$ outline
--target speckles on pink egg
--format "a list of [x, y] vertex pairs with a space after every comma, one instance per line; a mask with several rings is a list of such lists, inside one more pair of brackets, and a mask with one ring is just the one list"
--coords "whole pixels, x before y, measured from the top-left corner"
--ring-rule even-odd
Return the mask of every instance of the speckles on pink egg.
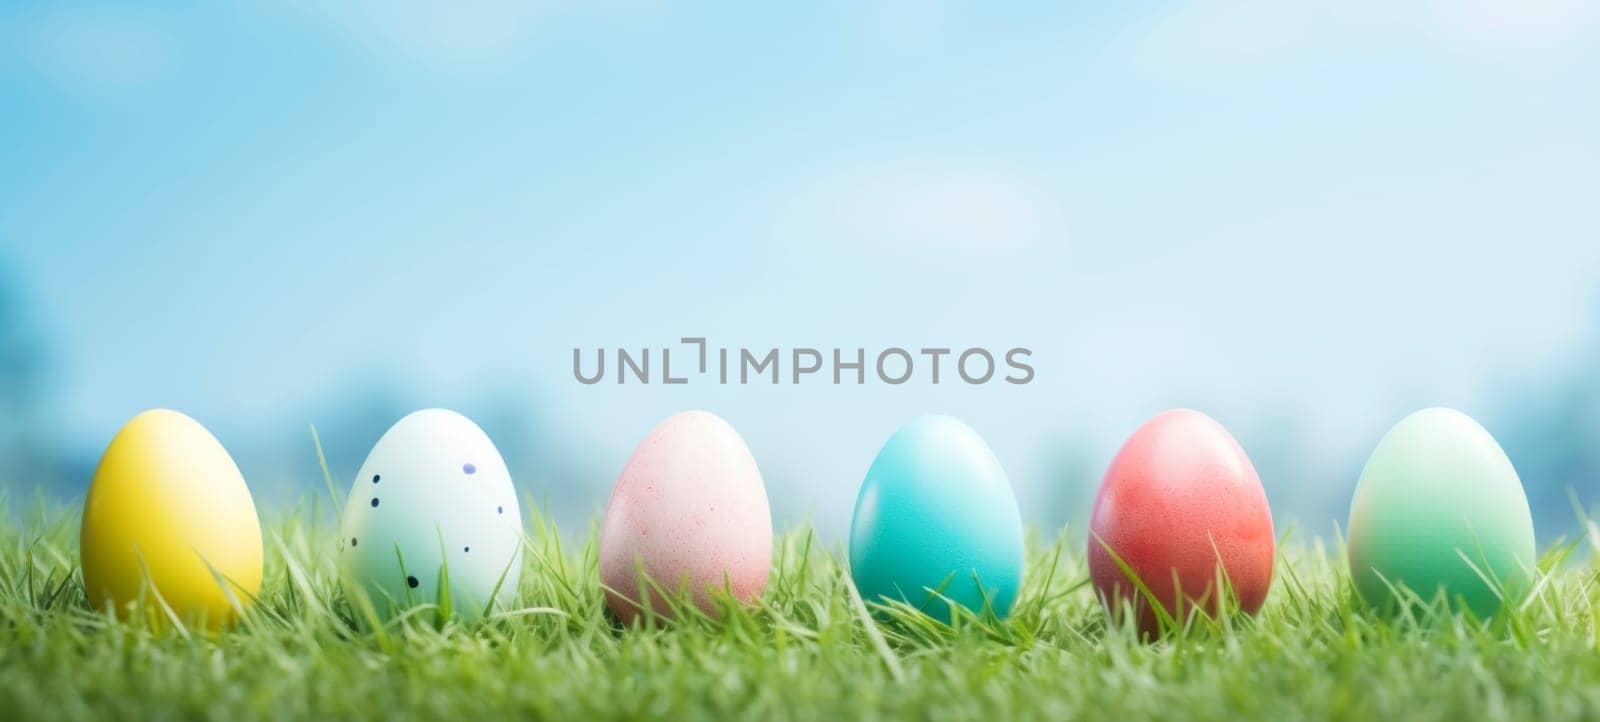
[[601, 578], [610, 608], [625, 624], [633, 620], [646, 598], [658, 614], [668, 611], [662, 600], [640, 590], [639, 570], [662, 588], [688, 591], [700, 608], [712, 613], [711, 590], [727, 586], [735, 598], [749, 601], [761, 592], [767, 581], [771, 562], [772, 530], [770, 508], [758, 466], [740, 435], [721, 418], [704, 410], [678, 413], [656, 426], [637, 447], [622, 470], [605, 513], [599, 544]]
[[1199, 411], [1169, 410], [1147, 421], [1125, 443], [1108, 468], [1091, 513], [1088, 551], [1091, 579], [1109, 608], [1129, 604], [1137, 611], [1141, 633], [1154, 638], [1160, 631], [1158, 616], [1121, 566], [1125, 564], [1172, 616], [1182, 621], [1194, 605], [1215, 610], [1218, 600], [1213, 588], [1220, 572], [1226, 575], [1244, 612], [1253, 613], [1261, 606], [1269, 590], [1274, 564], [1275, 537], [1269, 504], [1259, 478], [1245, 452], [1224, 427]]

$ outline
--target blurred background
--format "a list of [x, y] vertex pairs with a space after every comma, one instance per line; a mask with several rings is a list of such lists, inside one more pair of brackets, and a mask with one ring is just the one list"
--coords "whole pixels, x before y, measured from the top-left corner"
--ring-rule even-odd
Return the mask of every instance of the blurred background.
[[[1203, 409], [1229, 427], [1255, 461], [1281, 525], [1323, 536], [1342, 523], [1364, 458], [1391, 424], [1418, 407], [1448, 404], [1476, 416], [1503, 442], [1527, 485], [1542, 543], [1576, 529], [1574, 505], [1600, 502], [1600, 9], [1596, 0], [1117, 3], [818, 2], [795, 8], [668, 2], [508, 3], [22, 3], [0, 4], [0, 481], [12, 499], [80, 499], [102, 449], [123, 422], [147, 407], [179, 408], [208, 426], [230, 449], [266, 510], [324, 493], [309, 427], [320, 430], [342, 496], [371, 443], [408, 410], [445, 405], [474, 417], [497, 441], [523, 490], [569, 529], [595, 518], [633, 444], [669, 413], [700, 406], [725, 416], [745, 437], [761, 464], [779, 527], [810, 520], [832, 541], [844, 539], [857, 486], [878, 447], [905, 419], [930, 410], [959, 415], [986, 437], [1010, 473], [1026, 518], [1048, 535], [1086, 518], [1100, 473], [1141, 420], [1175, 405]], [[581, 385], [572, 378], [571, 349], [664, 347], [700, 335], [716, 347], [1032, 347], [1033, 384], [858, 386]]]

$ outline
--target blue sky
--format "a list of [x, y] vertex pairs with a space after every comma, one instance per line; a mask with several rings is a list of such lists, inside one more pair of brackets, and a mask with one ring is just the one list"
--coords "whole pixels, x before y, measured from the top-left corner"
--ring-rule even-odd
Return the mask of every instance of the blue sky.
[[[766, 470], [780, 521], [809, 516], [837, 531], [875, 449], [901, 421], [929, 409], [959, 414], [987, 436], [1028, 502], [1067, 448], [1097, 473], [1137, 422], [1168, 406], [1193, 405], [1223, 420], [1245, 444], [1293, 448], [1263, 474], [1276, 503], [1299, 494], [1346, 499], [1360, 460], [1386, 427], [1414, 407], [1445, 403], [1482, 415], [1498, 386], [1551, 373], [1594, 337], [1600, 305], [1600, 4], [1591, 0], [1396, 2], [1026, 4], [1002, 10], [974, 3], [824, 3], [791, 9], [649, 2], [520, 5], [470, 2], [448, 13], [412, 3], [180, 5], [10, 3], [0, 12], [0, 258], [20, 284], [58, 362], [46, 415], [64, 444], [94, 454], [121, 422], [147, 406], [179, 407], [230, 439], [305, 426], [309, 412], [379, 378], [420, 404], [464, 407], [506, 392], [539, 404], [566, 445], [607, 477], [654, 422], [683, 407], [712, 408], [742, 430]], [[1039, 375], [1028, 387], [763, 388], [578, 386], [568, 370], [573, 346], [663, 346], [686, 334], [742, 346], [1032, 346]]]

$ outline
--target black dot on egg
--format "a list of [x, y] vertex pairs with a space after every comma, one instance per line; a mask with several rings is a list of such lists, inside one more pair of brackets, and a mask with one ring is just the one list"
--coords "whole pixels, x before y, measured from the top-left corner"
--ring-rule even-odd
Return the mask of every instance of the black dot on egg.
[[374, 474], [372, 478], [372, 483], [376, 484], [380, 482], [381, 475]]
[[379, 499], [376, 497], [372, 498], [370, 503], [371, 507], [375, 508], [379, 506]]
[[498, 508], [497, 506], [497, 513], [502, 514], [503, 514], [503, 506], [499, 506]]
[[464, 553], [470, 552], [470, 546], [467, 546], [463, 548]]
[[419, 580], [414, 576], [408, 576], [407, 581], [408, 587], [413, 588], [417, 588], [419, 585]]
[[358, 542], [357, 538], [353, 537], [351, 539], [351, 546], [353, 547], [357, 546]]

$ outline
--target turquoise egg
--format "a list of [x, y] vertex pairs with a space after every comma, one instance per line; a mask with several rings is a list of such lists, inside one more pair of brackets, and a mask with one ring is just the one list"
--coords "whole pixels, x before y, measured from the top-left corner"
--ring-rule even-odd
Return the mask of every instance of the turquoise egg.
[[947, 415], [924, 415], [902, 426], [882, 447], [868, 471], [857, 498], [850, 537], [850, 570], [861, 596], [868, 601], [905, 600], [940, 620], [951, 620], [951, 601], [981, 613], [986, 599], [998, 617], [1007, 615], [1021, 584], [1024, 555], [1023, 530], [1017, 503], [1006, 473], [986, 442], [971, 427]]

